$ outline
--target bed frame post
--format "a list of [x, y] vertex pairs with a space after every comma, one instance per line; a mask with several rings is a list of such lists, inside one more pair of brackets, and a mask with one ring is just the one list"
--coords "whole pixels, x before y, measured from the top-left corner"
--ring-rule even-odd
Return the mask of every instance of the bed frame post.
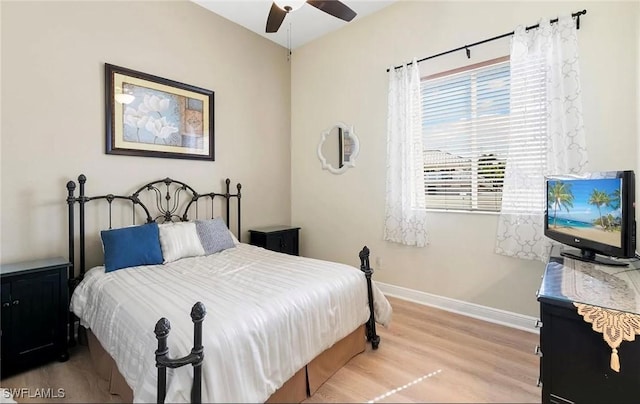
[[[68, 274], [68, 278], [69, 296], [71, 296], [75, 288], [84, 277], [85, 269], [85, 222], [84, 205], [87, 200], [84, 191], [84, 186], [86, 182], [86, 176], [82, 174], [78, 176], [79, 188], [79, 195], [77, 198], [73, 195], [77, 185], [73, 181], [69, 181], [66, 186], [68, 191], [67, 203], [68, 207], [69, 252], [69, 260], [70, 264]], [[75, 210], [74, 205], [77, 201], [80, 205], [79, 213], [80, 267], [80, 272], [78, 276], [75, 275], [75, 241], [74, 237], [75, 225]], [[75, 315], [69, 310], [68, 321], [69, 335], [68, 346], [75, 346], [76, 342], [75, 337]]]
[[158, 341], [158, 347], [155, 353], [156, 359], [156, 366], [158, 369], [157, 396], [157, 403], [162, 404], [165, 402], [166, 392], [166, 366], [164, 363], [168, 358], [167, 338], [171, 327], [169, 321], [163, 317], [156, 324], [154, 332]]
[[237, 212], [237, 237], [239, 242], [241, 242], [241, 213], [240, 215], [241, 209], [241, 184], [237, 183], [237, 199], [238, 203]]
[[227, 226], [230, 226], [230, 201], [229, 203], [230, 195], [230, 180], [228, 177], [225, 181], [226, 186], [225, 197], [227, 202], [226, 205], [226, 220]]
[[202, 341], [202, 324], [206, 311], [204, 306], [200, 301], [193, 306], [191, 313], [191, 317], [194, 324], [194, 345], [190, 353], [196, 358], [193, 364], [194, 370], [194, 378], [191, 396], [192, 403], [201, 403], [202, 365], [204, 357]]
[[158, 341], [158, 347], [155, 353], [156, 359], [156, 366], [158, 370], [157, 399], [157, 404], [164, 404], [166, 396], [166, 368], [178, 368], [190, 364], [194, 366], [194, 378], [192, 388], [191, 397], [192, 403], [201, 404], [202, 364], [204, 357], [202, 341], [202, 325], [206, 312], [204, 305], [198, 301], [192, 308], [191, 313], [191, 317], [194, 324], [194, 345], [190, 354], [182, 358], [172, 359], [168, 357], [169, 350], [167, 344], [168, 335], [171, 329], [169, 321], [165, 318], [161, 318], [156, 324], [154, 332]]
[[78, 176], [79, 188], [79, 192], [80, 194], [78, 200], [80, 204], [79, 212], [80, 216], [79, 218], [80, 230], [80, 271], [79, 280], [83, 280], [86, 268], [85, 265], [85, 201], [86, 203], [85, 190], [86, 176], [82, 174]]
[[366, 245], [359, 254], [359, 256], [361, 263], [360, 269], [365, 275], [367, 283], [368, 300], [370, 312], [370, 317], [366, 325], [366, 330], [367, 340], [371, 342], [372, 349], [377, 349], [379, 345], [380, 339], [376, 332], [373, 291], [372, 286], [372, 277], [373, 271], [370, 267], [369, 260], [370, 251]]
[[68, 191], [67, 203], [68, 205], [68, 237], [69, 259], [70, 263], [69, 270], [69, 281], [75, 277], [74, 266], [75, 257], [74, 246], [74, 206], [75, 200], [74, 193], [76, 185], [73, 181], [69, 181], [66, 186]]
[[226, 224], [231, 231], [230, 216], [230, 201], [231, 197], [237, 197], [237, 237], [238, 241], [241, 241], [241, 184], [236, 185], [237, 190], [237, 194], [230, 194], [230, 178], [225, 179], [226, 189], [224, 196], [226, 200]]
[[[76, 200], [74, 196], [76, 185], [73, 181], [69, 181], [66, 186], [68, 191], [67, 203], [68, 205], [68, 229], [69, 233], [68, 248], [68, 258], [69, 262], [68, 275], [68, 287], [70, 291], [69, 297], [75, 286], [75, 269], [74, 230], [75, 230], [74, 215], [75, 210], [74, 207]], [[75, 326], [74, 328], [75, 319], [74, 314], [70, 311], [68, 311], [68, 330], [69, 338], [68, 342], [70, 346], [75, 346]]]

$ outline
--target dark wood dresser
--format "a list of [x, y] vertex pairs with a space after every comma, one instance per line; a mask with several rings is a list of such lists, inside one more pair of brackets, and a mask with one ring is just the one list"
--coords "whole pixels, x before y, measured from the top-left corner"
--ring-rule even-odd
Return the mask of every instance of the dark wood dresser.
[[543, 403], [636, 403], [640, 401], [640, 335], [633, 341], [623, 340], [617, 350], [620, 368], [616, 372], [612, 367], [612, 349], [600, 333], [592, 328], [602, 328], [603, 324], [594, 327], [579, 314], [575, 303], [591, 305], [596, 313], [602, 313], [602, 309], [616, 310], [622, 315], [631, 314], [640, 316], [640, 262], [632, 259], [628, 267], [614, 267], [598, 265], [561, 257], [559, 247], [554, 247], [538, 293], [541, 317], [540, 340], [540, 361]]
[[250, 236], [250, 244], [268, 249], [273, 251], [280, 252], [292, 255], [299, 255], [299, 227], [284, 226], [278, 225], [251, 229], [249, 230]]
[[2, 377], [42, 364], [54, 359], [63, 360], [68, 359], [67, 342], [67, 326], [69, 299], [68, 294], [68, 274], [69, 262], [62, 258], [47, 259], [0, 265], [1, 293], [2, 311], [1, 316], [1, 351], [0, 356]]

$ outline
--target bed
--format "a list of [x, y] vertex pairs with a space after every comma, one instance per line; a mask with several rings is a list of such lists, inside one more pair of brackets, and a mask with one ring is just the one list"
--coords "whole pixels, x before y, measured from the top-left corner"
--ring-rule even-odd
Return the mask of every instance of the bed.
[[[70, 310], [87, 332], [90, 352], [99, 373], [109, 380], [111, 391], [135, 402], [152, 402], [157, 400], [158, 380], [154, 353], [157, 345], [154, 327], [162, 316], [171, 322], [171, 333], [167, 341], [170, 357], [187, 357], [193, 348], [194, 327], [188, 314], [195, 302], [201, 302], [208, 311], [201, 325], [203, 350], [201, 393], [203, 402], [299, 402], [305, 399], [351, 358], [365, 350], [366, 340], [377, 350], [379, 338], [375, 330], [376, 322], [387, 326], [391, 318], [391, 306], [372, 281], [366, 246], [360, 253], [360, 270], [349, 265], [288, 255], [241, 243], [241, 185], [233, 195], [227, 178], [225, 192], [201, 194], [185, 183], [168, 178], [147, 183], [129, 195], [108, 194], [91, 197], [85, 195], [86, 176], [77, 177], [81, 195], [75, 196], [76, 183], [67, 183], [69, 216], [69, 248], [72, 294]], [[92, 201], [106, 202], [109, 214], [108, 235], [158, 227], [164, 261], [127, 266], [113, 270], [113, 251], [144, 243], [142, 237], [123, 247], [114, 248], [108, 236], [102, 235], [105, 264], [86, 270], [85, 207]], [[227, 239], [222, 233], [229, 232], [231, 201], [236, 200], [236, 237], [225, 249], [206, 254], [176, 255], [169, 242], [185, 245], [185, 232], [168, 238], [175, 228], [188, 228], [217, 220], [218, 237]], [[192, 366], [168, 370], [166, 380], [166, 402], [190, 402], [194, 372]], [[131, 205], [132, 226], [112, 229], [112, 216], [123, 216], [112, 207], [117, 201]], [[220, 199], [226, 215], [224, 232], [220, 227], [212, 205]], [[76, 240], [79, 244], [79, 273], [75, 276]], [[204, 210], [206, 219], [199, 218]], [[75, 332], [70, 333], [73, 344]]]

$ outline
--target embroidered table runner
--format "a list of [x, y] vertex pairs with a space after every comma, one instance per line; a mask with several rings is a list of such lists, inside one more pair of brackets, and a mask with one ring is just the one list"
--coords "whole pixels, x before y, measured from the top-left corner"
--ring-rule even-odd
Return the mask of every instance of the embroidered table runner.
[[617, 349], [623, 341], [634, 341], [636, 335], [640, 335], [640, 315], [579, 303], [573, 302], [574, 306], [585, 321], [592, 324], [592, 329], [597, 332], [602, 334], [604, 339], [612, 349], [610, 364], [611, 368], [616, 372], [620, 372], [620, 364]]

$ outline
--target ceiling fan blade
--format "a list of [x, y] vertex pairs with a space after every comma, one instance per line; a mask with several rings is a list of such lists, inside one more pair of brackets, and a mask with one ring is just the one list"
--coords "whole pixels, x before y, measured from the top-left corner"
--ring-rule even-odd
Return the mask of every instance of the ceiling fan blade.
[[283, 21], [287, 13], [286, 11], [277, 6], [274, 1], [271, 7], [268, 17], [266, 25], [266, 33], [273, 33], [277, 32]]
[[350, 8], [341, 2], [334, 0], [307, 0], [307, 3], [333, 16], [346, 21], [351, 21], [357, 14]]

